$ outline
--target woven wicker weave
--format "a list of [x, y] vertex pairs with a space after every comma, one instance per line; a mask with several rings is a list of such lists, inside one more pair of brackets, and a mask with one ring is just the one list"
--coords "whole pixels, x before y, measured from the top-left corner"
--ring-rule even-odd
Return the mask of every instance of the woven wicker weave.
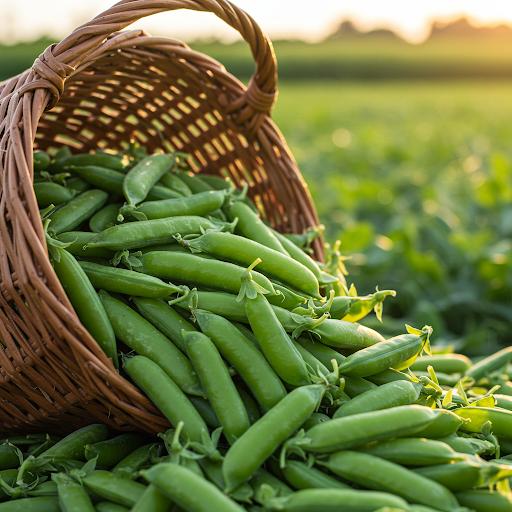
[[[67, 145], [76, 153], [102, 148], [123, 149], [122, 143], [134, 138], [151, 151], [170, 148], [191, 154], [193, 171], [232, 177], [235, 183], [249, 182], [251, 194], [264, 217], [280, 230], [298, 232], [318, 223], [311, 197], [281, 134], [269, 117], [276, 95], [276, 62], [271, 43], [247, 14], [225, 0], [124, 0], [75, 31], [63, 41], [46, 49], [29, 71], [0, 84], [0, 170], [2, 187], [0, 193], [0, 342], [0, 431], [47, 429], [64, 433], [93, 422], [103, 422], [117, 429], [135, 429], [153, 432], [165, 430], [169, 424], [141, 392], [120, 376], [79, 321], [50, 264], [37, 205], [32, 187], [32, 148], [49, 149]], [[148, 15], [182, 8], [212, 12], [237, 30], [250, 45], [257, 68], [248, 88], [226, 72], [221, 64], [175, 40], [152, 37], [140, 30], [119, 32], [133, 22]], [[317, 240], [316, 254], [321, 259], [321, 247]]]

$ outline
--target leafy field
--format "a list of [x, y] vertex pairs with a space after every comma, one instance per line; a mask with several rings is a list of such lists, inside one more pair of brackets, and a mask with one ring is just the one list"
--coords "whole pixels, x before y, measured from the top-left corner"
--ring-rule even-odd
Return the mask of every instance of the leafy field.
[[[347, 263], [349, 283], [354, 282], [360, 295], [372, 293], [375, 287], [397, 289], [397, 297], [385, 300], [384, 311], [388, 318], [379, 329], [390, 334], [404, 332], [404, 321], [420, 327], [427, 323], [434, 326], [434, 343], [451, 344], [469, 354], [492, 352], [501, 344], [510, 345], [512, 324], [512, 82], [430, 82], [356, 83], [323, 81], [304, 84], [281, 83], [274, 119], [283, 132], [315, 199], [321, 220], [326, 225], [326, 241], [341, 239], [344, 254], [353, 256]], [[377, 321], [370, 319], [365, 322], [374, 327]]]

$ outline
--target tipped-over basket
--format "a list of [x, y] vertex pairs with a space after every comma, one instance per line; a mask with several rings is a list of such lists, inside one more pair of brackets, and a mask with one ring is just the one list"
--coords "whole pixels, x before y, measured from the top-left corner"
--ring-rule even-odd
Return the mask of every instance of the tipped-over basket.
[[[120, 150], [133, 138], [152, 152], [159, 150], [188, 152], [193, 171], [229, 177], [237, 184], [249, 183], [251, 195], [263, 216], [282, 232], [300, 232], [319, 223], [311, 197], [283, 138], [269, 116], [276, 97], [276, 61], [270, 41], [249, 16], [226, 0], [124, 0], [79, 28], [61, 42], [48, 47], [28, 71], [0, 84], [0, 169], [1, 175], [0, 212], [0, 432], [42, 430], [66, 433], [90, 423], [101, 422], [113, 428], [153, 432], [164, 431], [170, 424], [141, 392], [117, 373], [112, 363], [81, 324], [49, 262], [39, 211], [32, 186], [34, 148], [49, 150], [67, 145], [75, 153], [105, 148]], [[140, 30], [118, 32], [137, 20], [151, 14], [184, 8], [212, 12], [238, 31], [250, 46], [257, 68], [247, 88], [214, 60], [179, 41], [151, 36]], [[323, 257], [318, 239], [315, 248], [317, 258]]]

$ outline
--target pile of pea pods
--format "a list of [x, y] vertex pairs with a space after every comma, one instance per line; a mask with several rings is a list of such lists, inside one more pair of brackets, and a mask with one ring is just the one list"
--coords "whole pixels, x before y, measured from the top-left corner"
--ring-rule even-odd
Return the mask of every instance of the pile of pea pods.
[[512, 346], [473, 364], [465, 355], [432, 351], [430, 344], [431, 328], [405, 326], [404, 334], [388, 339], [357, 322], [373, 311], [381, 318], [383, 299], [395, 293], [390, 289], [359, 298], [347, 283], [339, 244], [335, 244], [324, 265], [314, 261], [307, 249], [319, 230], [285, 236], [271, 229], [259, 216], [253, 203], [225, 179], [188, 173], [182, 154], [147, 155], [143, 148], [131, 146], [124, 152], [72, 155], [64, 149], [52, 157], [36, 151], [34, 189], [39, 204], [51, 262], [79, 318], [122, 375], [139, 387], [174, 427], [156, 438], [139, 433], [115, 434], [102, 425], [87, 426], [62, 439], [49, 435], [9, 436], [0, 447], [0, 512], [91, 512], [234, 512], [238, 511], [333, 512], [512, 512], [512, 366]]

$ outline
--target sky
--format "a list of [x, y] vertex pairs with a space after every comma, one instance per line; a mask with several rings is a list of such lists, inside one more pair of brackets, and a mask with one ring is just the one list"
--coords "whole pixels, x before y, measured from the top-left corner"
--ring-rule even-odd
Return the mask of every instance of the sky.
[[[420, 42], [427, 37], [432, 20], [450, 21], [464, 15], [477, 25], [507, 23], [512, 24], [512, 0], [430, 0], [426, 1], [392, 0], [236, 0], [236, 5], [248, 12], [260, 25], [271, 39], [286, 38], [298, 38], [314, 41], [320, 40], [335, 29], [343, 19], [351, 19], [361, 31], [384, 27], [392, 29], [411, 42]], [[64, 37], [75, 28], [113, 5], [113, 0], [0, 0], [0, 41], [9, 43], [25, 40], [31, 40], [44, 35], [49, 35], [57, 40]], [[177, 11], [153, 16], [133, 24], [132, 28], [142, 28], [153, 35], [171, 37], [187, 41], [199, 38], [219, 38], [228, 42], [237, 38], [237, 33], [211, 14], [186, 11]]]

